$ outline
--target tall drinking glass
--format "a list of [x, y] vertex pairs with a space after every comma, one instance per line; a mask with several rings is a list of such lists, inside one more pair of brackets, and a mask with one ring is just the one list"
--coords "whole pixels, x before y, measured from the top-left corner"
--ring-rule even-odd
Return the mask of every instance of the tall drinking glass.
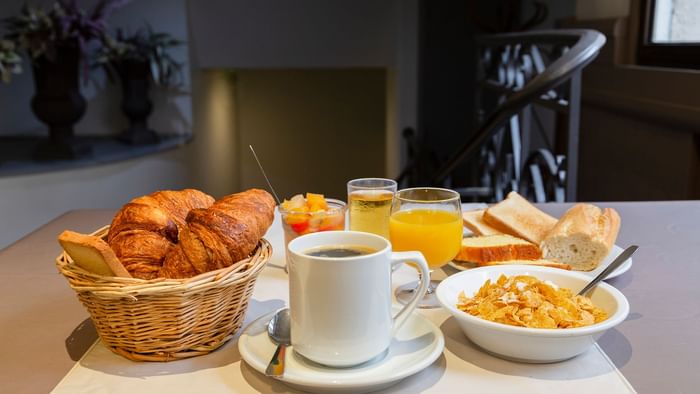
[[[460, 250], [462, 238], [462, 225], [460, 195], [455, 191], [447, 189], [422, 187], [401, 190], [396, 193], [392, 205], [390, 220], [390, 239], [394, 251], [405, 251], [416, 250], [422, 252], [428, 263], [430, 272], [446, 264], [454, 258]], [[419, 304], [419, 308], [435, 308], [440, 306], [434, 292], [439, 281], [431, 281], [429, 288], [425, 296]], [[413, 282], [397, 288], [396, 293], [397, 300], [402, 303], [409, 301], [416, 290], [419, 282]]]
[[362, 178], [349, 181], [347, 185], [349, 212], [349, 229], [355, 231], [360, 231], [372, 233], [382, 236], [389, 240], [389, 220], [393, 196], [397, 189], [397, 184], [394, 180], [381, 178]]

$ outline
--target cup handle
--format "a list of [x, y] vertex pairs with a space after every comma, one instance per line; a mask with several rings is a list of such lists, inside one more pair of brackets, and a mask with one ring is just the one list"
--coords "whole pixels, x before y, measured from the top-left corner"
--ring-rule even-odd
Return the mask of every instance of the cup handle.
[[393, 319], [392, 334], [392, 338], [398, 330], [405, 322], [409, 316], [417, 306], [418, 302], [424, 297], [430, 283], [430, 272], [426, 261], [422, 253], [410, 251], [412, 252], [393, 252], [391, 255], [391, 262], [392, 272], [394, 272], [396, 267], [400, 264], [407, 262], [411, 262], [418, 265], [421, 272], [420, 279], [420, 283], [413, 297]]

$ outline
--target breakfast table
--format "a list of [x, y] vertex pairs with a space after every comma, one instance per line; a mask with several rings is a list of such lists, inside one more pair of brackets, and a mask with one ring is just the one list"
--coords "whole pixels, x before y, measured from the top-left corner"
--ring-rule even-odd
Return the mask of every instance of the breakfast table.
[[[453, 318], [442, 309], [418, 310], [437, 325], [444, 336], [445, 350], [431, 365], [387, 388], [385, 392], [464, 392], [502, 381], [504, 386], [492, 387], [491, 392], [505, 391], [508, 386], [518, 385], [525, 392], [565, 389], [571, 392], [628, 392], [655, 393], [659, 392], [694, 393], [700, 386], [700, 376], [697, 372], [700, 358], [700, 201], [661, 201], [657, 202], [605, 202], [596, 205], [615, 208], [622, 218], [622, 225], [616, 244], [623, 247], [635, 244], [640, 246], [629, 271], [607, 282], [624, 293], [630, 303], [630, 313], [626, 320], [603, 335], [598, 341], [599, 347], [573, 359], [558, 363], [525, 365], [498, 359], [477, 350], [462, 333]], [[237, 347], [238, 335], [214, 353], [192, 359], [163, 363], [140, 363], [129, 361], [100, 348], [97, 334], [86, 310], [53, 263], [60, 250], [55, 237], [65, 229], [88, 233], [108, 223], [114, 214], [113, 210], [76, 210], [61, 215], [0, 252], [0, 339], [4, 346], [0, 363], [0, 393], [75, 392], [80, 382], [84, 392], [140, 392], [191, 390], [208, 392], [207, 385], [197, 387], [189, 377], [219, 375], [229, 392], [299, 392], [293, 388], [266, 377], [244, 362]], [[281, 225], [277, 216], [266, 237], [273, 245], [274, 253], [258, 280], [241, 331], [260, 317], [285, 306], [287, 294]], [[415, 272], [403, 266], [394, 276], [394, 287], [415, 279]], [[543, 211], [558, 217], [572, 204], [538, 204]], [[445, 266], [434, 275], [437, 279], [459, 272], [450, 266]], [[77, 376], [81, 369], [94, 379], [92, 387]], [[608, 363], [587, 365], [596, 356]], [[613, 378], [617, 385], [604, 387]], [[485, 379], [474, 379], [475, 372]]]

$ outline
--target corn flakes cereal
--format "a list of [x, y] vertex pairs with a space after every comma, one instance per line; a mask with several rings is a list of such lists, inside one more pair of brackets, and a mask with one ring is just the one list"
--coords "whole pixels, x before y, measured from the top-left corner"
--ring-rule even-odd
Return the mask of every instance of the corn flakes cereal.
[[467, 297], [464, 292], [460, 293], [457, 305], [458, 309], [477, 317], [487, 320], [510, 325], [533, 328], [570, 328], [588, 326], [607, 319], [607, 313], [594, 305], [589, 297], [575, 295], [568, 289], [559, 287], [548, 281], [541, 281], [530, 275], [520, 275], [508, 277], [502, 274], [494, 284], [488, 279], [473, 297]]

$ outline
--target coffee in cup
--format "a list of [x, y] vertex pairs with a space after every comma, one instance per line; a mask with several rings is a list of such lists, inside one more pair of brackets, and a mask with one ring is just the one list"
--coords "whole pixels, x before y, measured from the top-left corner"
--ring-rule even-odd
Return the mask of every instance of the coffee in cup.
[[338, 258], [353, 257], [373, 253], [378, 250], [360, 245], [331, 245], [329, 246], [324, 246], [318, 247], [305, 251], [305, 254], [316, 257], [323, 257]]
[[[429, 278], [428, 265], [420, 252], [392, 252], [390, 243], [383, 237], [369, 233], [348, 231], [329, 231], [303, 235], [291, 241], [288, 246], [289, 266], [291, 329], [292, 346], [296, 353], [314, 362], [335, 367], [346, 367], [361, 364], [377, 357], [387, 350], [393, 337], [415, 308], [427, 289]], [[392, 316], [391, 276], [394, 267], [408, 261], [416, 264], [421, 272], [421, 283], [414, 297], [396, 316]]]

